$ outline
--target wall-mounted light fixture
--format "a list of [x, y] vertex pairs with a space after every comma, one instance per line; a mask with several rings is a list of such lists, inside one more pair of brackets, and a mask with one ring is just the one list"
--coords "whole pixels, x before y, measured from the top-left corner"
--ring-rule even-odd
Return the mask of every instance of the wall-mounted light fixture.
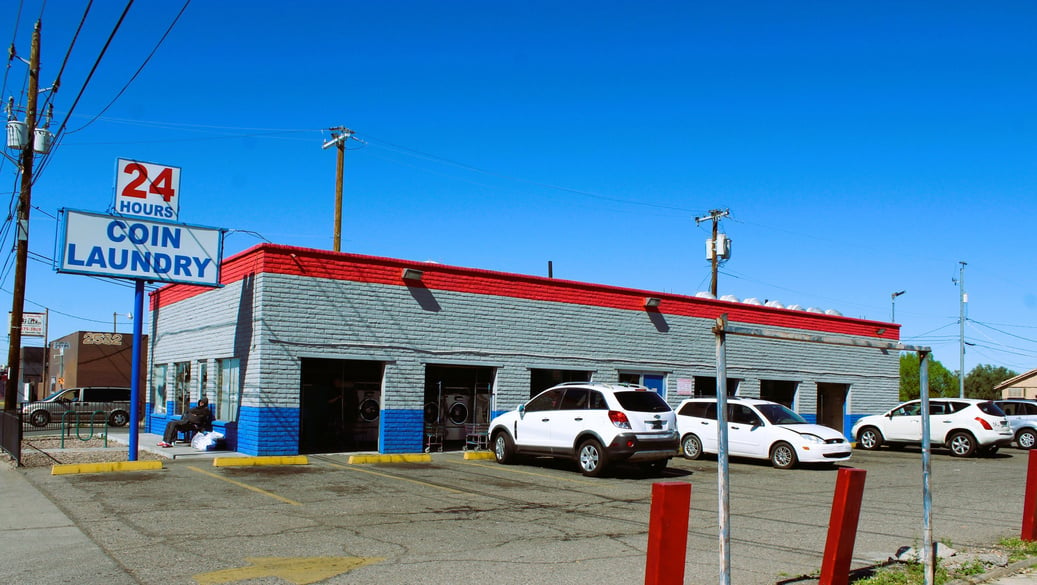
[[644, 308], [658, 308], [661, 303], [661, 299], [656, 297], [647, 297], [644, 301]]
[[878, 335], [882, 335], [885, 334], [886, 330], [886, 328], [877, 328], [876, 330], [876, 334]]
[[402, 272], [402, 278], [405, 280], [417, 281], [421, 281], [423, 277], [423, 271], [411, 268], [405, 268]]

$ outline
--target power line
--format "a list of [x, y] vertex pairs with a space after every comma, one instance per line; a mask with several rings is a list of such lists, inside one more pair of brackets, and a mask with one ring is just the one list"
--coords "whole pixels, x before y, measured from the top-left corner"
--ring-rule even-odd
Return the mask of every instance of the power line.
[[67, 134], [75, 133], [84, 129], [90, 125], [102, 115], [120, 98], [146, 66], [161, 46], [190, 4], [191, 0], [186, 0], [182, 7], [152, 50], [131, 77], [115, 96], [112, 100], [84, 125], [74, 130], [68, 131]]

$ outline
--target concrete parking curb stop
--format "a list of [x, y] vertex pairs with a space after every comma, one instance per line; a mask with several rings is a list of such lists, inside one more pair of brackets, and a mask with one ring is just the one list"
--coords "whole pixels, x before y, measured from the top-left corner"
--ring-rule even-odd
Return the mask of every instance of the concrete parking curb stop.
[[161, 461], [122, 461], [120, 462], [107, 462], [72, 464], [58, 464], [52, 466], [51, 475], [83, 474], [119, 471], [134, 471], [162, 469], [163, 465]]
[[353, 455], [349, 457], [348, 462], [350, 464], [394, 463], [426, 463], [431, 462], [431, 454], [384, 454], [382, 455]]
[[300, 456], [265, 456], [243, 457], [218, 457], [213, 460], [213, 467], [255, 466], [278, 465], [308, 465], [309, 461], [307, 456], [298, 455]]
[[464, 454], [464, 460], [488, 460], [496, 458], [492, 452], [480, 451], [465, 451]]

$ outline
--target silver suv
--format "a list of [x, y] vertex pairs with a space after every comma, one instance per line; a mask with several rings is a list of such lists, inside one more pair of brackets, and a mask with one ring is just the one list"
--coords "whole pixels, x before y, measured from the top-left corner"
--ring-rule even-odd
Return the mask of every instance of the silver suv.
[[520, 456], [547, 456], [576, 460], [583, 475], [600, 476], [610, 464], [621, 462], [639, 463], [645, 471], [662, 473], [671, 457], [678, 455], [679, 439], [674, 411], [657, 393], [643, 386], [581, 382], [561, 384], [544, 391], [515, 409], [495, 417], [489, 424], [489, 437], [497, 462], [504, 464], [515, 462]]
[[[55, 392], [41, 401], [28, 402], [21, 405], [22, 416], [34, 427], [44, 427], [53, 422], [67, 421], [71, 423], [84, 422], [76, 419], [87, 419], [84, 415], [93, 413], [94, 424], [106, 422], [112, 426], [125, 426], [129, 421], [131, 389], [127, 387], [84, 387], [64, 389]], [[75, 413], [69, 416], [65, 413]]]
[[1005, 412], [1013, 432], [1016, 443], [1021, 449], [1034, 449], [1037, 445], [1037, 401], [1026, 399], [1005, 399], [993, 401]]

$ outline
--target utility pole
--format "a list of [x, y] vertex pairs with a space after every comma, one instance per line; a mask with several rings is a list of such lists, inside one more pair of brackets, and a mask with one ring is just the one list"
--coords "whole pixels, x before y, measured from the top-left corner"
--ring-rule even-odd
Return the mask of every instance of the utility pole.
[[717, 296], [717, 281], [719, 261], [722, 254], [726, 260], [727, 255], [725, 250], [717, 250], [718, 228], [719, 219], [729, 216], [729, 210], [723, 210], [715, 209], [710, 211], [708, 215], [696, 219], [696, 225], [707, 220], [712, 220], [712, 236], [710, 241], [707, 255], [711, 261], [711, 277], [710, 292], [715, 299]]
[[27, 132], [27, 140], [21, 154], [21, 188], [17, 212], [16, 259], [15, 277], [10, 324], [10, 336], [8, 360], [8, 378], [5, 389], [4, 409], [8, 411], [15, 410], [20, 376], [21, 342], [21, 333], [23, 316], [28, 249], [28, 237], [36, 121], [37, 100], [39, 89], [39, 62], [41, 21], [37, 21], [33, 31], [29, 65], [29, 79], [25, 120]]
[[960, 260], [960, 273], [958, 281], [959, 287], [960, 309], [959, 325], [960, 341], [960, 359], [959, 382], [959, 398], [964, 398], [965, 366], [965, 334], [966, 304], [968, 301], [968, 297], [965, 291], [964, 276], [966, 262]]
[[334, 226], [333, 251], [340, 252], [342, 209], [342, 199], [344, 164], [345, 142], [355, 133], [349, 129], [341, 126], [330, 129], [332, 133], [332, 139], [324, 144], [321, 148], [325, 149], [333, 145], [337, 147], [336, 188]]

